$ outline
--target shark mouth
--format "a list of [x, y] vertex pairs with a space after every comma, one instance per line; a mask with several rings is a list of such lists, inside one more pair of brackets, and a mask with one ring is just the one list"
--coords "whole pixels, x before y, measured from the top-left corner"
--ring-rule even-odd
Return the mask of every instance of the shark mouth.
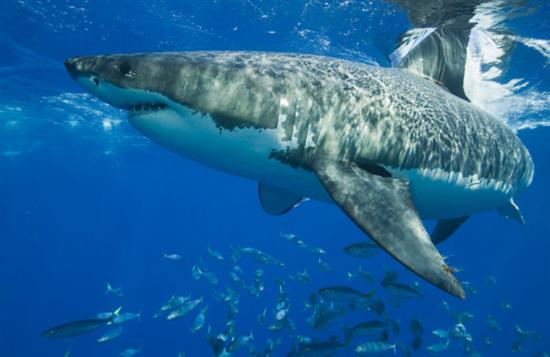
[[141, 104], [137, 104], [131, 105], [128, 109], [129, 113], [132, 115], [141, 115], [148, 114], [166, 109], [167, 105], [163, 103], [139, 103]]

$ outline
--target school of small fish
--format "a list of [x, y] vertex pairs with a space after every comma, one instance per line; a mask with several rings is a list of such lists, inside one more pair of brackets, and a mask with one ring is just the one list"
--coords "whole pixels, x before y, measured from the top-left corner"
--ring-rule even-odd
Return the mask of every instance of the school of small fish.
[[[195, 281], [203, 280], [212, 288], [210, 297], [203, 294], [172, 295], [159, 305], [151, 318], [174, 324], [174, 320], [185, 320], [188, 325], [188, 333], [201, 337], [209, 347], [213, 356], [245, 355], [262, 357], [275, 356], [333, 356], [337, 355], [376, 356], [390, 355], [413, 356], [444, 355], [450, 352], [472, 357], [482, 356], [478, 347], [487, 348], [496, 344], [500, 335], [507, 331], [515, 335], [508, 348], [511, 353], [524, 351], [526, 346], [533, 347], [541, 344], [542, 335], [517, 324], [511, 326], [503, 321], [498, 322], [493, 313], [478, 317], [467, 311], [454, 311], [446, 300], [433, 312], [447, 317], [447, 323], [429, 328], [425, 317], [418, 316], [409, 320], [406, 334], [402, 333], [402, 321], [392, 318], [390, 311], [409, 301], [424, 298], [420, 283], [403, 281], [397, 271], [387, 269], [377, 284], [376, 274], [365, 270], [366, 262], [381, 251], [375, 243], [361, 242], [344, 247], [343, 253], [363, 262], [356, 269], [342, 274], [336, 284], [327, 286], [315, 286], [314, 273], [325, 274], [334, 270], [327, 262], [327, 253], [324, 249], [308, 244], [296, 234], [280, 232], [280, 238], [312, 256], [311, 260], [317, 265], [318, 272], [303, 270], [287, 272], [285, 262], [262, 250], [252, 247], [230, 247], [227, 255], [208, 245], [206, 254], [210, 260], [194, 259], [190, 274]], [[150, 318], [138, 312], [128, 312], [121, 306], [112, 311], [93, 313], [89, 317], [55, 326], [42, 332], [44, 337], [65, 339], [97, 332], [97, 344], [107, 344], [116, 339], [120, 339], [132, 324]], [[263, 295], [267, 287], [276, 291], [276, 299], [268, 306], [259, 306], [255, 326], [243, 330], [239, 324], [240, 302], [244, 293], [255, 299]], [[209, 323], [209, 306], [224, 306], [228, 314], [223, 327], [215, 327]], [[116, 299], [124, 299], [124, 289], [107, 282], [104, 294]], [[305, 302], [291, 301], [288, 292], [294, 289], [310, 289]], [[118, 353], [122, 357], [128, 357], [142, 354], [143, 346], [131, 346]], [[180, 254], [163, 252], [162, 259], [181, 264], [185, 261]], [[264, 341], [255, 340], [258, 329], [264, 329], [272, 335]], [[470, 327], [478, 320], [482, 326], [483, 334], [472, 335]], [[511, 311], [513, 306], [502, 300], [494, 306], [503, 311]], [[474, 296], [480, 292], [470, 282], [463, 282], [468, 292]], [[277, 278], [269, 279], [265, 272], [275, 268], [284, 279]], [[222, 265], [227, 276], [219, 277], [215, 272], [221, 269], [209, 269], [214, 265]], [[497, 285], [496, 277], [488, 276], [487, 287], [492, 288]], [[306, 319], [297, 324], [295, 311], [306, 314]], [[532, 357], [549, 357], [548, 352], [538, 351]], [[327, 337], [323, 332], [336, 330], [340, 332]], [[307, 326], [307, 332], [298, 328], [304, 322]], [[70, 356], [72, 351], [68, 348], [63, 356]], [[242, 269], [254, 263], [255, 269]], [[177, 357], [185, 357], [185, 352], [178, 352]], [[349, 318], [354, 318], [356, 322], [349, 324]], [[246, 306], [247, 313], [254, 307]]]

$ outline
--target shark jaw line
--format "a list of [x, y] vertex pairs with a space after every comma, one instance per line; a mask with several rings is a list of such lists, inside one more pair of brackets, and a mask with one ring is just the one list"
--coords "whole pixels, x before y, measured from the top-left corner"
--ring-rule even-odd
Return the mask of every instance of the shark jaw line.
[[120, 109], [126, 110], [131, 117], [154, 113], [160, 111], [170, 109], [177, 110], [181, 110], [180, 105], [178, 105], [160, 93], [139, 89], [118, 86], [95, 75], [91, 74], [87, 75], [81, 75], [75, 78], [76, 82], [89, 91], [100, 99]]
[[133, 117], [141, 115], [151, 114], [159, 111], [166, 110], [169, 106], [164, 103], [160, 103], [150, 102], [152, 103], [147, 103], [130, 105], [126, 110], [128, 111], [129, 116]]

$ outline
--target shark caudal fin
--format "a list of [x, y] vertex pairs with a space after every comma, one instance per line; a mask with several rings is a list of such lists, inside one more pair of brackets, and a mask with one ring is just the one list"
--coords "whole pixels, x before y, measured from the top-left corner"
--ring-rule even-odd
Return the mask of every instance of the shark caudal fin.
[[362, 169], [352, 162], [344, 162], [318, 158], [313, 165], [315, 171], [321, 183], [340, 208], [366, 233], [381, 247], [409, 269], [434, 285], [451, 294], [461, 298], [466, 297], [463, 288], [432, 242], [421, 221], [412, 201], [407, 181], [373, 174]]

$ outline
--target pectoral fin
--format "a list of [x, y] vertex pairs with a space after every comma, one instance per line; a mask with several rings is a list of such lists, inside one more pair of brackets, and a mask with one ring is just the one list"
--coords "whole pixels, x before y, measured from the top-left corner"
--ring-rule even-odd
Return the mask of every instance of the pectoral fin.
[[431, 239], [434, 244], [438, 244], [442, 242], [452, 235], [469, 217], [465, 216], [466, 217], [462, 217], [451, 219], [439, 220], [431, 235]]
[[280, 215], [285, 214], [301, 202], [302, 197], [298, 195], [276, 187], [269, 186], [259, 183], [258, 186], [258, 190], [260, 202], [265, 212], [272, 215]]
[[381, 247], [412, 271], [436, 286], [460, 298], [464, 298], [465, 294], [461, 285], [447, 266], [432, 242], [420, 219], [412, 201], [407, 181], [374, 175], [363, 170], [353, 163], [317, 159], [313, 166], [320, 181], [329, 194], [345, 213], [366, 233]]

